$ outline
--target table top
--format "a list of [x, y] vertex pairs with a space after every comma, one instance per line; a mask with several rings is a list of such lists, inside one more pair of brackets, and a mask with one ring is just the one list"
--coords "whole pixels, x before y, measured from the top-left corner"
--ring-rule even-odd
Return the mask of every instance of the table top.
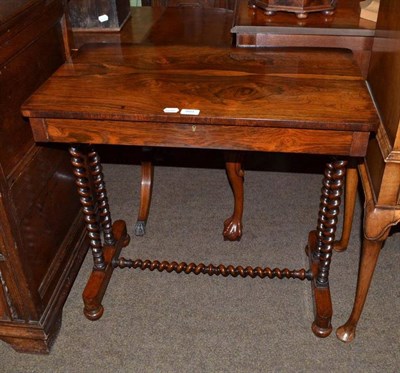
[[[73, 63], [62, 66], [23, 106], [23, 114], [28, 117], [141, 121], [169, 123], [195, 123], [240, 126], [255, 126], [324, 129], [332, 129], [348, 131], [373, 131], [377, 123], [376, 113], [368, 91], [350, 52], [344, 50], [320, 49], [261, 49], [255, 50], [197, 46], [170, 46], [150, 47], [134, 45], [86, 45], [76, 57]], [[193, 109], [201, 110], [199, 115], [182, 115], [178, 113], [163, 113], [166, 107]]]
[[[39, 142], [55, 142], [218, 149], [356, 156], [365, 156], [370, 132], [375, 130], [379, 121], [364, 81], [350, 51], [329, 49], [257, 49], [196, 46], [149, 46], [117, 45], [86, 45], [72, 63], [62, 66], [22, 107], [23, 114], [29, 117], [35, 140]], [[198, 116], [191, 112], [183, 113], [181, 109], [199, 109]], [[165, 113], [164, 108], [178, 108], [177, 112]]]
[[310, 14], [307, 19], [298, 19], [294, 13], [278, 12], [272, 16], [268, 16], [260, 9], [255, 9], [249, 8], [247, 0], [238, 0], [237, 6], [235, 12], [234, 24], [231, 30], [233, 34], [240, 33], [285, 33], [301, 35], [315, 34], [324, 35], [353, 36], [373, 36], [375, 32], [375, 23], [360, 18], [360, 0], [338, 0], [336, 10], [334, 16], [326, 16], [318, 12]]

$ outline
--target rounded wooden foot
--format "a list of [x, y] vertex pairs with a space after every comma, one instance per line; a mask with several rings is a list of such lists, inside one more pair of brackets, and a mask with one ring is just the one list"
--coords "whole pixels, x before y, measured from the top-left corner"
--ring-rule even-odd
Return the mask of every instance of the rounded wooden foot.
[[326, 16], [330, 16], [334, 15], [335, 11], [333, 10], [328, 10], [321, 12]]
[[356, 326], [351, 324], [346, 323], [338, 328], [337, 327], [336, 334], [337, 338], [343, 342], [348, 343], [352, 342], [355, 338]]
[[335, 241], [333, 249], [337, 252], [342, 252], [346, 250], [347, 250], [347, 244], [344, 245], [341, 241]]
[[312, 330], [314, 334], [315, 335], [320, 338], [325, 338], [329, 336], [331, 334], [332, 330], [332, 326], [330, 325], [326, 328], [319, 327], [316, 323], [315, 320], [312, 325]]
[[120, 246], [124, 247], [128, 246], [130, 242], [130, 237], [127, 233], [126, 236], [123, 240], [122, 243], [122, 245]]
[[104, 312], [104, 307], [101, 305], [100, 304], [97, 308], [88, 310], [89, 309], [84, 308], [84, 314], [88, 320], [95, 321], [99, 319], [100, 319]]
[[302, 13], [296, 13], [296, 17], [299, 19], [304, 19], [308, 18], [308, 13], [304, 13], [306, 12]]

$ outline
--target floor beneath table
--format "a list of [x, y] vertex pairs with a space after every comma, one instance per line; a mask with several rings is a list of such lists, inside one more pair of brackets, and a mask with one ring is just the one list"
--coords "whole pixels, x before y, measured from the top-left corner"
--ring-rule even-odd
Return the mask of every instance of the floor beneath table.
[[[400, 235], [396, 234], [389, 239], [381, 257], [354, 343], [346, 346], [333, 335], [323, 340], [315, 338], [310, 328], [313, 319], [310, 284], [296, 280], [271, 280], [227, 278], [118, 270], [114, 274], [103, 302], [105, 313], [101, 320], [92, 323], [83, 316], [81, 295], [91, 268], [91, 257], [87, 257], [65, 306], [62, 329], [50, 356], [19, 355], [4, 343], [0, 345], [1, 371], [58, 372], [268, 372], [318, 372], [328, 370], [332, 372], [357, 372], [400, 371], [400, 362], [398, 357], [400, 331], [397, 326], [400, 294], [395, 284], [399, 281]], [[304, 249], [308, 231], [315, 228], [321, 178], [311, 167], [303, 167], [304, 173], [288, 173], [289, 160], [280, 158], [270, 169], [260, 170], [260, 158], [245, 176], [245, 193], [244, 235], [240, 242], [223, 242], [221, 225], [232, 209], [231, 193], [219, 160], [212, 169], [177, 167], [172, 158], [164, 153], [157, 162], [170, 165], [156, 168], [152, 204], [146, 235], [132, 238], [130, 245], [124, 249], [124, 256], [185, 261], [258, 265], [298, 268], [307, 265]], [[360, 205], [358, 201], [355, 223], [349, 251], [334, 255], [330, 280], [334, 311], [333, 324], [334, 328], [346, 321], [352, 307], [359, 253]], [[126, 218], [131, 236], [137, 212], [140, 170], [138, 166], [105, 164], [105, 173], [114, 219]]]

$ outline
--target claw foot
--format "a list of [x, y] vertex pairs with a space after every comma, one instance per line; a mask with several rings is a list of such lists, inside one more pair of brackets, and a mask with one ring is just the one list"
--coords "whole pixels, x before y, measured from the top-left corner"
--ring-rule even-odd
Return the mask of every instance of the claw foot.
[[234, 241], [238, 241], [241, 239], [242, 233], [242, 224], [240, 220], [237, 220], [232, 217], [231, 217], [224, 221], [224, 228], [223, 232], [224, 240]]

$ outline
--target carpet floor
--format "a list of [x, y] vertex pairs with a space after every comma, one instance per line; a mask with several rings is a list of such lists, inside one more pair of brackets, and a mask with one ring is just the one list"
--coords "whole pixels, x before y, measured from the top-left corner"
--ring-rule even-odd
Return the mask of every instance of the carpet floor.
[[[50, 354], [46, 356], [19, 354], [4, 343], [0, 343], [0, 372], [286, 372], [400, 372], [400, 330], [399, 326], [400, 294], [399, 289], [400, 235], [395, 233], [388, 239], [381, 255], [355, 341], [350, 344], [341, 343], [333, 333], [326, 339], [317, 339], [310, 330], [313, 317], [310, 285], [307, 281], [229, 278], [175, 274], [124, 269], [115, 270], [103, 302], [105, 313], [99, 321], [92, 322], [83, 317], [81, 295], [91, 268], [91, 256], [87, 255], [64, 308], [62, 328]], [[136, 165], [105, 164], [104, 170], [114, 219], [125, 218], [132, 240], [123, 253], [124, 257], [224, 264], [296, 268], [307, 267], [307, 259], [304, 252], [308, 231], [315, 229], [318, 210], [321, 176], [314, 172], [288, 172], [275, 167], [268, 170], [255, 167], [245, 172], [245, 194], [244, 233], [241, 242], [223, 242], [221, 226], [232, 210], [232, 196], [223, 168], [156, 166], [152, 205], [145, 237], [134, 237], [133, 228], [138, 208], [140, 167]], [[335, 328], [343, 324], [351, 311], [355, 288], [360, 248], [362, 202], [360, 197], [357, 205], [353, 231], [348, 251], [333, 254], [330, 280], [334, 314], [332, 322]]]

